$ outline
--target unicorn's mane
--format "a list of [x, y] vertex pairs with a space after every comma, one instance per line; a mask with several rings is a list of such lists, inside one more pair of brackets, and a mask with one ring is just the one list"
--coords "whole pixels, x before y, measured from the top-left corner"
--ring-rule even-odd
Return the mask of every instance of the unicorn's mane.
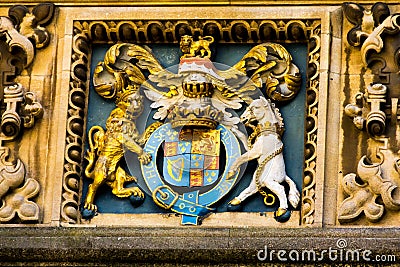
[[269, 99], [267, 99], [268, 103], [270, 104], [271, 108], [274, 113], [276, 118], [277, 118], [278, 122], [278, 126], [281, 128], [284, 128], [284, 125], [283, 118], [280, 112], [279, 108], [277, 108], [275, 103], [274, 103]]

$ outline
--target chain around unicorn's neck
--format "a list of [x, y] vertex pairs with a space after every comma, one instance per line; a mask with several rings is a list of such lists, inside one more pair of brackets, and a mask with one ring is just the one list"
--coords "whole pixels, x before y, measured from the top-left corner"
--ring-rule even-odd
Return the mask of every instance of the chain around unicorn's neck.
[[275, 124], [270, 123], [272, 122], [267, 121], [264, 125], [260, 123], [255, 126], [250, 124], [248, 126], [252, 128], [254, 130], [253, 131], [248, 138], [248, 145], [250, 149], [251, 149], [254, 143], [259, 136], [265, 133], [266, 134], [278, 134], [277, 131], [277, 125]]

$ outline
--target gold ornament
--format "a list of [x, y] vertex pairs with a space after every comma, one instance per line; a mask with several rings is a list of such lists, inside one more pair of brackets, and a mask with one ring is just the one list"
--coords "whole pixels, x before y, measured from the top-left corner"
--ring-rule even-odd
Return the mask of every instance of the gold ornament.
[[[137, 187], [124, 188], [125, 182], [137, 181], [136, 177], [127, 174], [125, 170], [121, 168], [120, 161], [124, 154], [126, 148], [137, 154], [140, 162], [147, 165], [151, 159], [150, 155], [144, 152], [140, 144], [145, 142], [138, 132], [134, 120], [140, 115], [143, 110], [143, 97], [137, 92], [126, 94], [118, 100], [117, 107], [110, 114], [106, 123], [106, 131], [100, 126], [93, 126], [89, 131], [89, 143], [90, 147], [87, 153], [86, 157], [88, 164], [85, 170], [86, 177], [93, 179], [93, 183], [89, 185], [88, 192], [84, 204], [84, 208], [94, 212], [97, 212], [97, 207], [94, 203], [94, 199], [97, 189], [105, 183], [112, 188], [112, 193], [118, 197], [123, 198], [134, 196], [143, 198], [145, 194]], [[148, 128], [153, 131], [157, 128], [153, 125]], [[150, 134], [147, 130], [144, 136], [149, 136]], [[127, 112], [131, 116], [128, 120]]]

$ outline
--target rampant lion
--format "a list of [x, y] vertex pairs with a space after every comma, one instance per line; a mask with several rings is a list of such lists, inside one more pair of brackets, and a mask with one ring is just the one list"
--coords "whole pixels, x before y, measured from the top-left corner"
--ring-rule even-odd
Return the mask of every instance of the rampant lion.
[[214, 42], [214, 38], [212, 36], [208, 36], [202, 37], [200, 36], [198, 41], [194, 41], [192, 36], [186, 35], [185, 35], [181, 37], [180, 46], [180, 48], [183, 53], [182, 59], [183, 58], [187, 58], [199, 56], [203, 58], [209, 58], [211, 54], [211, 52], [209, 48], [209, 45]]
[[[151, 156], [142, 150], [141, 145], [150, 134], [149, 131], [155, 131], [154, 127], [148, 127], [143, 137], [140, 135], [133, 121], [143, 112], [143, 97], [137, 92], [127, 94], [121, 97], [119, 102], [117, 102], [117, 107], [111, 112], [106, 124], [106, 131], [100, 126], [93, 126], [89, 132], [89, 143], [90, 147], [87, 153], [86, 158], [89, 163], [85, 170], [85, 175], [89, 178], [93, 179], [93, 183], [89, 185], [87, 194], [84, 205], [83, 217], [88, 218], [93, 217], [97, 211], [97, 207], [94, 203], [94, 198], [98, 188], [105, 183], [112, 188], [112, 193], [118, 197], [123, 198], [133, 196], [140, 200], [144, 198], [144, 194], [139, 187], [124, 187], [124, 182], [138, 181], [135, 177], [128, 174], [120, 165], [120, 161], [124, 154], [126, 148], [137, 154], [140, 162], [147, 165], [151, 160]], [[131, 118], [127, 119], [128, 115]]]

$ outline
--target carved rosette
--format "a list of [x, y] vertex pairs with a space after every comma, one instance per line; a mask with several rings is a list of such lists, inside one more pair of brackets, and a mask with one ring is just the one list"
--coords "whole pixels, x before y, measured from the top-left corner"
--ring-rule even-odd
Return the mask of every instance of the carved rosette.
[[308, 43], [308, 51], [307, 108], [305, 142], [305, 162], [302, 201], [301, 221], [303, 225], [310, 225], [314, 224], [315, 201], [317, 134], [318, 117], [317, 106], [318, 106], [320, 50], [321, 25], [320, 20], [200, 20], [165, 20], [117, 21], [113, 20], [103, 21], [74, 21], [73, 43], [68, 116], [62, 210], [62, 223], [79, 223], [78, 213], [79, 202], [78, 197], [82, 174], [82, 165], [86, 127], [86, 115], [88, 94], [91, 45], [121, 42], [127, 42], [141, 45], [151, 43], [167, 44], [172, 43], [178, 43], [183, 35], [200, 36], [212, 36], [215, 43], [228, 44], [243, 43], [256, 44], [271, 42]]
[[338, 208], [338, 219], [340, 223], [355, 222], [363, 216], [369, 221], [377, 222], [384, 216], [385, 210], [400, 211], [399, 183], [400, 179], [398, 164], [399, 160], [398, 152], [399, 148], [398, 138], [399, 134], [398, 107], [398, 99], [400, 95], [400, 77], [398, 71], [400, 64], [399, 58], [400, 44], [399, 40], [400, 24], [400, 14], [390, 15], [389, 6], [380, 2], [375, 4], [369, 9], [354, 3], [347, 3], [343, 5], [344, 13], [349, 22], [353, 24], [354, 28], [350, 30], [347, 36], [348, 43], [355, 47], [360, 47], [360, 55], [365, 67], [369, 68], [373, 74], [373, 83], [363, 88], [353, 96], [354, 100], [345, 107], [345, 114], [350, 118], [357, 129], [365, 132], [367, 141], [362, 145], [367, 154], [361, 157], [358, 164], [357, 173], [351, 173], [344, 176], [341, 182], [345, 198]]
[[54, 4], [41, 4], [34, 7], [31, 13], [27, 7], [19, 5], [10, 8], [8, 17], [0, 17], [0, 101], [1, 105], [0, 138], [0, 199], [2, 203], [0, 207], [0, 222], [35, 222], [39, 220], [39, 207], [32, 199], [38, 195], [40, 188], [39, 184], [35, 179], [26, 177], [26, 167], [20, 159], [13, 157], [19, 151], [12, 151], [7, 146], [7, 141], [17, 141], [23, 133], [23, 129], [33, 127], [36, 120], [42, 116], [43, 108], [37, 100], [34, 92], [28, 92], [24, 86], [13, 81], [17, 76], [33, 62], [35, 55], [35, 49], [44, 48], [49, 42], [50, 36], [44, 26], [48, 24], [53, 17], [54, 9]]

